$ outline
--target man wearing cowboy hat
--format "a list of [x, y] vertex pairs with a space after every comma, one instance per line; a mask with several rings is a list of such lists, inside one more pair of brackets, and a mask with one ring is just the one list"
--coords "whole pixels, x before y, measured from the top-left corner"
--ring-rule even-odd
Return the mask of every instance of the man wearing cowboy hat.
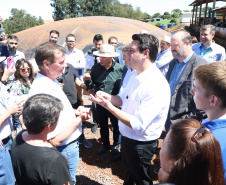
[[173, 59], [172, 53], [170, 49], [171, 44], [170, 46], [171, 38], [168, 36], [164, 35], [160, 43], [161, 51], [159, 52], [155, 63], [156, 63], [156, 65], [160, 70], [165, 77], [166, 75], [166, 74], [168, 70], [169, 66], [169, 62]]
[[[117, 95], [119, 91], [120, 83], [122, 75], [123, 67], [123, 66], [113, 61], [113, 57], [115, 57], [119, 55], [119, 54], [115, 52], [114, 47], [108, 44], [102, 44], [99, 51], [95, 51], [93, 55], [99, 56], [100, 60], [100, 62], [93, 66], [91, 70], [91, 74], [87, 73], [84, 79], [84, 80], [88, 80], [86, 82], [88, 89], [95, 88], [95, 92], [99, 91], [99, 90], [103, 91], [112, 95]], [[114, 141], [113, 145], [114, 149], [118, 149], [120, 144], [121, 138], [120, 140], [121, 137], [118, 126], [118, 119], [111, 113], [106, 109], [99, 105], [97, 105], [97, 114], [100, 125], [100, 129], [101, 139], [103, 144], [98, 153], [101, 154], [105, 153], [106, 151], [110, 149], [109, 134], [108, 121], [109, 117], [113, 128], [113, 137]]]

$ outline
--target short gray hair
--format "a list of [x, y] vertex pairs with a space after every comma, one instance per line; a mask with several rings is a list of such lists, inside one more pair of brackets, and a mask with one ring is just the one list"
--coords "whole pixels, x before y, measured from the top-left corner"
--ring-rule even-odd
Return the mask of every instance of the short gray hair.
[[216, 30], [216, 27], [213, 25], [209, 24], [207, 25], [203, 25], [200, 29], [200, 31], [203, 31], [204, 29], [204, 31], [208, 29], [209, 27], [210, 29], [210, 31], [211, 35], [215, 34]]

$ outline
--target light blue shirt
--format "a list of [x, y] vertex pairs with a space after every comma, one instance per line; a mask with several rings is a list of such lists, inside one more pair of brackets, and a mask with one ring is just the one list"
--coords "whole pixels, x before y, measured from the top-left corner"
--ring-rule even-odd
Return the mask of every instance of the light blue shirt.
[[157, 56], [157, 58], [155, 62], [156, 65], [164, 76], [166, 76], [169, 66], [170, 61], [173, 59], [172, 53], [170, 48], [168, 48], [168, 49], [164, 51], [160, 51]]
[[204, 48], [201, 42], [197, 43], [192, 46], [192, 50], [199, 56], [203, 58], [209, 63], [217, 61], [224, 61], [225, 59], [225, 49], [221, 46], [217, 44], [213, 41], [212, 45], [208, 48]]
[[120, 54], [118, 57], [119, 61], [119, 64], [124, 65], [123, 59], [123, 55], [121, 51], [117, 49], [116, 48], [116, 52]]
[[170, 76], [169, 83], [171, 91], [171, 96], [172, 96], [179, 81], [187, 65], [193, 54], [193, 51], [186, 59], [179, 63], [180, 62], [176, 59], [177, 61], [174, 66]]

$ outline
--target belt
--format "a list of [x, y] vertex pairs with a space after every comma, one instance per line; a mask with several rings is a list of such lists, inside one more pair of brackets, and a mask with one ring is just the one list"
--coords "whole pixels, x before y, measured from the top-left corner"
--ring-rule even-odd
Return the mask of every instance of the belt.
[[12, 136], [11, 133], [10, 135], [2, 140], [2, 141], [4, 145], [7, 144], [7, 143]]

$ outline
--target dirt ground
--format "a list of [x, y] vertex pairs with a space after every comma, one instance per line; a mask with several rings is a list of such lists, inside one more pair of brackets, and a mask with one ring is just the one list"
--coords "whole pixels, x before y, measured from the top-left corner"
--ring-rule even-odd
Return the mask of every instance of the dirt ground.
[[[110, 156], [110, 151], [102, 155], [97, 154], [98, 149], [101, 147], [100, 131], [99, 127], [95, 135], [91, 131], [91, 127], [92, 119], [87, 121], [84, 125], [84, 133], [86, 138], [93, 144], [92, 148], [88, 149], [81, 145], [80, 146], [80, 156], [77, 173], [76, 177], [77, 181], [77, 185], [119, 185], [123, 184], [123, 182], [125, 171], [125, 167], [122, 160], [114, 162], [110, 161], [111, 154]], [[157, 179], [157, 175], [153, 171], [154, 169], [159, 167], [159, 151], [162, 144], [162, 139], [166, 133], [164, 131], [159, 140], [159, 146], [151, 162], [152, 166], [152, 174], [153, 184], [158, 183]], [[85, 106], [89, 106], [90, 104], [89, 100], [87, 95], [84, 95], [85, 102]], [[110, 131], [110, 141], [113, 145], [113, 138], [112, 131]]]

